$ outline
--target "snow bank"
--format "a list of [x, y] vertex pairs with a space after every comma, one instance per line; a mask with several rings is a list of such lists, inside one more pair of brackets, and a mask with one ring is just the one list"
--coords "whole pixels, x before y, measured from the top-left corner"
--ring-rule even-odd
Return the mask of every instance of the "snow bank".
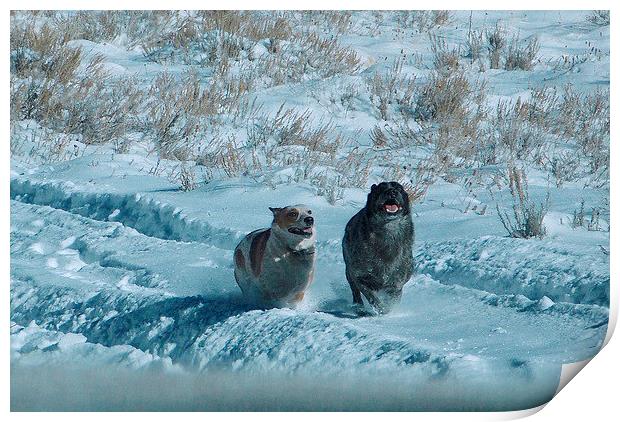
[[457, 284], [499, 294], [521, 294], [530, 299], [538, 300], [546, 296], [556, 302], [562, 302], [608, 306], [609, 302], [609, 260], [598, 251], [592, 253], [584, 249], [578, 249], [543, 241], [504, 238], [492, 236], [468, 240], [458, 240], [423, 244], [419, 247], [416, 258], [418, 272], [429, 275], [435, 279], [447, 284]]

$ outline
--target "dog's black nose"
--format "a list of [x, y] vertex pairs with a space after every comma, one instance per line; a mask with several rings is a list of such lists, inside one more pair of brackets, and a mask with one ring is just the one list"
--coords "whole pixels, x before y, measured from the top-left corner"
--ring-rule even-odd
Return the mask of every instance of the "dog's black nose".
[[304, 220], [305, 223], [309, 225], [313, 225], [314, 220], [313, 217], [305, 217]]
[[388, 196], [391, 198], [396, 198], [397, 196], [397, 191], [394, 189], [390, 189], [388, 192]]

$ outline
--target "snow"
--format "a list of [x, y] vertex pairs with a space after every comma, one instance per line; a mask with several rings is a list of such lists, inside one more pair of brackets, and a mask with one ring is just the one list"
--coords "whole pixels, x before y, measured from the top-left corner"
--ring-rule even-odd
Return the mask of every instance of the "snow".
[[[283, 193], [249, 183], [191, 192], [193, 206], [174, 214], [175, 200], [187, 194], [143, 191], [134, 193], [126, 182], [121, 189], [102, 183], [94, 174], [89, 176], [98, 183], [83, 190], [60, 179], [40, 181], [30, 175], [26, 183], [19, 177], [12, 179], [12, 195], [22, 199], [12, 202], [12, 320], [21, 325], [34, 321], [47, 329], [80, 333], [91, 342], [110, 348], [127, 345], [199, 372], [226, 367], [233, 371], [270, 371], [307, 374], [320, 369], [322, 374], [365, 373], [410, 373], [415, 380], [440, 378], [447, 385], [454, 379], [489, 379], [489, 373], [511, 372], [506, 384], [521, 376], [512, 362], [518, 361], [548, 377], [541, 384], [558, 377], [561, 364], [589, 358], [600, 347], [606, 331], [608, 290], [607, 258], [596, 249], [570, 248], [554, 240], [532, 241], [491, 236], [465, 241], [424, 242], [422, 234], [416, 245], [418, 273], [405, 289], [402, 304], [390, 315], [378, 318], [356, 318], [350, 306], [350, 292], [344, 281], [340, 245], [341, 229], [360, 204], [332, 207], [316, 196], [311, 202], [318, 225], [318, 255], [316, 279], [299, 309], [255, 310], [243, 301], [232, 275], [232, 250], [242, 235], [253, 227], [269, 224], [267, 203], [278, 204]], [[313, 199], [304, 187], [282, 187], [291, 202]], [[242, 191], [244, 198], [257, 198], [238, 208], [233, 201]], [[107, 221], [110, 209], [120, 209], [115, 222]], [[33, 219], [45, 222], [31, 235]], [[32, 251], [45, 241], [47, 253]], [[79, 159], [66, 165], [81, 166]], [[64, 173], [81, 174], [84, 169]], [[57, 263], [47, 269], [50, 259]]]
[[[494, 210], [494, 199], [509, 207], [511, 198], [504, 192], [493, 198], [483, 188], [473, 196], [455, 184], [437, 180], [421, 203], [414, 204], [416, 274], [404, 289], [402, 302], [390, 315], [360, 318], [354, 311], [346, 279], [340, 244], [346, 222], [364, 205], [367, 188], [345, 188], [341, 200], [331, 203], [313, 185], [304, 182], [266, 183], [248, 176], [215, 178], [186, 193], [165, 175], [151, 172], [155, 159], [136, 146], [127, 154], [115, 154], [106, 146], [85, 146], [85, 154], [49, 164], [36, 157], [13, 156], [11, 164], [11, 324], [12, 405], [17, 409], [138, 410], [496, 410], [529, 408], [548, 401], [556, 392], [562, 364], [592, 358], [604, 344], [609, 312], [609, 254], [609, 231], [603, 214], [600, 232], [570, 227], [568, 222], [580, 198], [603, 202], [605, 192], [569, 182], [561, 189], [551, 188], [551, 209], [545, 220], [549, 235], [543, 239], [513, 239], [506, 236]], [[317, 224], [317, 258], [315, 280], [297, 309], [260, 309], [244, 300], [233, 276], [233, 249], [248, 232], [271, 224], [269, 206], [303, 203], [311, 208]], [[582, 52], [584, 39], [597, 38], [599, 30], [585, 24], [584, 12], [474, 12], [475, 22], [494, 22], [499, 15], [523, 36], [540, 34], [542, 60]], [[368, 106], [345, 112], [330, 105], [329, 86], [360, 82], [361, 74], [270, 87], [254, 94], [267, 110], [276, 109], [281, 102], [333, 118], [338, 128], [351, 134], [362, 127], [365, 133], [377, 123]], [[532, 82], [543, 84], [577, 83], [576, 88], [586, 90], [597, 84], [609, 84], [609, 55], [600, 62], [593, 59], [562, 75], [542, 64], [535, 72], [488, 70], [490, 101], [528, 95]], [[126, 49], [121, 38], [113, 43], [73, 41], [91, 55], [104, 54], [107, 71], [117, 74], [134, 73], [145, 80], [162, 70], [160, 64], [146, 63], [140, 51]], [[385, 33], [377, 36], [347, 35], [343, 39], [365, 58], [365, 72], [385, 57], [397, 57], [404, 44]], [[455, 12], [455, 23], [443, 33], [451, 40], [462, 39], [470, 12]], [[530, 179], [531, 195], [542, 198], [548, 188], [547, 175], [534, 174]], [[81, 396], [62, 401], [50, 377]], [[464, 208], [467, 203], [491, 205], [480, 214]], [[251, 50], [256, 57], [267, 52], [260, 41]], [[34, 122], [21, 122], [36, 134], [39, 129]], [[124, 399], [114, 391], [131, 391]], [[608, 28], [600, 32], [608, 44]], [[425, 43], [420, 54], [429, 58]]]

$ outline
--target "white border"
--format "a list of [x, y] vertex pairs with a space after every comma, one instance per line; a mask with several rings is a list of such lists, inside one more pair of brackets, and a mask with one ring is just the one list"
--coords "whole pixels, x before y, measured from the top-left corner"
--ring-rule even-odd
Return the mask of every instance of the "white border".
[[[363, 0], [351, 1], [315, 0], [294, 2], [279, 0], [252, 2], [245, 0], [229, 0], [222, 4], [182, 0], [173, 2], [157, 0], [147, 1], [128, 1], [110, 0], [103, 2], [70, 0], [58, 1], [9, 0], [5, 4], [5, 29], [2, 35], [3, 108], [2, 131], [5, 135], [3, 160], [5, 176], [9, 173], [10, 164], [8, 139], [9, 133], [9, 10], [14, 9], [235, 9], [384, 9], [454, 9], [525, 10], [575, 10], [612, 9], [611, 48], [617, 45], [616, 15], [620, 9], [613, 2], [596, 0], [585, 2], [547, 1], [523, 0], [519, 1], [471, 0], [466, 3], [455, 1], [435, 0], [431, 2], [410, 2], [392, 0], [372, 1]], [[588, 369], [571, 382], [545, 407], [544, 411], [536, 413], [541, 408], [518, 412], [494, 413], [426, 413], [413, 416], [405, 413], [373, 414], [339, 413], [323, 413], [320, 418], [357, 421], [361, 418], [388, 418], [392, 421], [409, 419], [413, 417], [425, 420], [501, 420], [519, 418], [535, 413], [534, 418], [539, 420], [578, 419], [608, 420], [618, 409], [616, 391], [618, 368], [616, 356], [620, 356], [617, 338], [609, 341], [617, 320], [618, 304], [618, 290], [614, 276], [618, 274], [618, 266], [614, 261], [618, 244], [614, 219], [611, 235], [611, 272], [612, 276], [610, 314], [610, 328], [606, 340], [610, 343], [587, 365]], [[0, 351], [3, 360], [2, 409], [6, 415], [9, 411], [9, 251], [9, 177], [0, 184], [0, 197], [6, 203], [1, 209], [0, 231], [2, 238], [2, 263], [4, 287], [1, 292], [4, 309], [0, 326]], [[207, 416], [227, 419], [246, 418], [275, 421], [293, 418], [304, 421], [316, 418], [314, 414], [261, 413], [250, 415], [239, 413], [220, 413]], [[614, 146], [618, 139], [617, 121], [613, 121], [611, 137], [611, 215], [615, 217], [618, 192], [616, 167], [618, 148]], [[111, 415], [94, 413], [87, 416], [76, 413], [49, 413], [44, 415], [23, 413], [11, 413], [10, 417], [18, 420], [34, 418], [77, 420], [86, 417], [98, 420], [108, 419]], [[174, 413], [145, 414], [114, 414], [114, 418], [131, 419], [146, 417], [161, 421], [176, 417]], [[619, 94], [614, 81], [611, 85], [612, 117], [617, 109]], [[187, 419], [202, 419], [206, 416], [199, 413], [185, 413], [177, 416]], [[617, 55], [615, 49], [611, 56], [611, 74], [616, 75], [617, 65]]]

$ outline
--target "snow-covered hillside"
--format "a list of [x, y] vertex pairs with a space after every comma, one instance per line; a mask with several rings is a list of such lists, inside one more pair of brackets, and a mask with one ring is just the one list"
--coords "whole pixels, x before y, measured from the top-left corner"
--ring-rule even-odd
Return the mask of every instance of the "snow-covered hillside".
[[[180, 137], [184, 156], [176, 143], [157, 144], [171, 132], [149, 132], [134, 121], [105, 141], [93, 141], [81, 122], [34, 113], [12, 118], [11, 221], [11, 334], [12, 402], [14, 409], [293, 410], [500, 410], [532, 407], [550, 400], [557, 387], [562, 364], [592, 358], [604, 343], [609, 313], [608, 145], [609, 27], [593, 21], [589, 12], [452, 12], [444, 23], [437, 15], [355, 12], [346, 19], [299, 13], [281, 17], [324, 36], [330, 32], [359, 59], [353, 68], [341, 50], [326, 50], [344, 57], [338, 66], [315, 62], [316, 56], [299, 56], [295, 41], [254, 40], [243, 31], [229, 35], [245, 47], [227, 70], [240, 78], [271, 55], [308, 60], [304, 73], [252, 75], [253, 85], [239, 97], [259, 110], [240, 117], [223, 109]], [[557, 87], [558, 93], [569, 83], [584, 107], [603, 98], [592, 121], [573, 134], [532, 120], [498, 134], [489, 132], [502, 120], [470, 115], [472, 103], [450, 113], [477, 122], [479, 133], [502, 139], [515, 132], [520, 148], [508, 147], [486, 162], [480, 150], [470, 156], [453, 145], [441, 148], [443, 114], [428, 120], [406, 116], [403, 97], [382, 105], [380, 92], [372, 95], [373, 77], [396, 66], [417, 88], [444, 74], [435, 68], [438, 44], [447, 54], [455, 46], [460, 70], [472, 88], [486, 90], [485, 117], [506, 101], [526, 101], [530, 115], [547, 106], [554, 120], [568, 97], [536, 103], [533, 99], [541, 87]], [[419, 196], [414, 203], [416, 274], [404, 288], [402, 303], [389, 315], [360, 318], [353, 309], [342, 258], [341, 241], [345, 224], [364, 205], [369, 185], [386, 178], [398, 179]], [[233, 278], [232, 251], [246, 233], [271, 223], [270, 207], [301, 203], [311, 206], [317, 227], [317, 256], [315, 280], [297, 309], [260, 309], [244, 300]], [[69, 40], [68, 45], [81, 47], [80, 72], [91, 72], [88, 62], [95, 57], [113, 79], [128, 77], [150, 94], [163, 72], [174, 80], [193, 68], [200, 88], [218, 77], [206, 49], [214, 33], [204, 33], [204, 44], [149, 46], [132, 43], [129, 35]], [[526, 169], [526, 198], [536, 205], [548, 198], [544, 235], [527, 239], [509, 237], [497, 214], [516, 204], [503, 173], [508, 165]], [[530, 69], [507, 70], [503, 55], [500, 68], [489, 68], [490, 51], [471, 58], [461, 46], [497, 27], [499, 21], [504, 31], [525, 42], [536, 37], [539, 47]], [[12, 50], [12, 109], [24, 107], [16, 99], [24, 80], [13, 58], [37, 56], [17, 47]], [[586, 149], [577, 138], [603, 128], [607, 110], [606, 143]], [[110, 124], [103, 114], [82, 115], [95, 127]], [[283, 102], [291, 110], [289, 126], [276, 118]], [[341, 140], [327, 141], [313, 131], [323, 131], [342, 134]], [[12, 17], [13, 31], [29, 19], [25, 14]], [[318, 141], [317, 147], [294, 143], [305, 136]], [[600, 98], [583, 99], [597, 87], [603, 90]], [[31, 17], [39, 28], [50, 16]], [[394, 90], [399, 97], [407, 85], [402, 81]], [[308, 111], [313, 119], [294, 121]], [[176, 117], [167, 126], [178, 130]]]

